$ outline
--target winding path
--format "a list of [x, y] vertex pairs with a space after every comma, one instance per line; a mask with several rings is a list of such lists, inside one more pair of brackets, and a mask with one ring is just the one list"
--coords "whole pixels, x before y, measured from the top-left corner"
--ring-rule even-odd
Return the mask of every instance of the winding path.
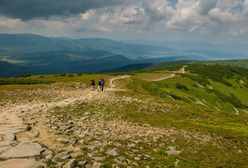
[[[88, 100], [92, 99], [100, 93], [96, 91], [90, 91], [90, 89], [87, 89], [86, 93], [80, 97], [75, 97], [66, 99], [56, 102], [48, 102], [50, 103], [41, 102], [34, 104], [28, 103], [30, 104], [19, 105], [12, 108], [6, 109], [0, 109], [0, 160], [5, 160], [0, 162], [0, 168], [34, 168], [43, 164], [35, 159], [38, 157], [41, 158], [41, 153], [49, 150], [42, 145], [36, 142], [31, 137], [17, 139], [17, 134], [19, 133], [28, 132], [30, 127], [28, 124], [24, 123], [23, 116], [25, 113], [30, 112], [35, 113], [39, 111], [43, 111], [45, 112], [55, 107], [64, 107], [75, 103], [79, 101]], [[118, 76], [110, 79], [110, 87], [105, 90], [110, 91], [115, 91], [119, 90], [115, 84], [116, 80], [124, 79], [130, 76]]]
[[148, 81], [160, 81], [168, 79], [173, 78], [175, 77], [177, 73], [182, 74], [186, 73], [185, 68], [188, 66], [183, 66], [183, 67], [171, 74], [167, 76], [156, 79], [150, 80]]

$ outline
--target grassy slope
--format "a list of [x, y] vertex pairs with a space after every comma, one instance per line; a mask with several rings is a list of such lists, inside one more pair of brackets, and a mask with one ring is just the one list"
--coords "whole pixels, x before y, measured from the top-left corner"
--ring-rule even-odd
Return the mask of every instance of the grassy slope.
[[[154, 70], [143, 72], [137, 72], [133, 73], [130, 80], [122, 80], [117, 83], [124, 85], [128, 88], [128, 92], [118, 92], [115, 96], [119, 100], [124, 97], [130, 97], [143, 101], [137, 102], [123, 103], [118, 100], [118, 103], [108, 104], [103, 103], [97, 106], [94, 104], [81, 104], [70, 113], [73, 115], [80, 115], [84, 111], [94, 112], [97, 111], [119, 117], [125, 120], [136, 122], [138, 123], [167, 128], [174, 128], [178, 130], [184, 129], [192, 132], [196, 131], [205, 134], [209, 134], [224, 138], [220, 140], [216, 140], [217, 146], [209, 143], [201, 145], [194, 142], [184, 140], [181, 136], [175, 137], [176, 141], [172, 144], [183, 151], [182, 155], [178, 156], [168, 156], [164, 153], [165, 149], [161, 148], [156, 153], [144, 145], [146, 152], [152, 153], [151, 155], [156, 158], [154, 161], [143, 161], [141, 166], [159, 164], [165, 167], [173, 166], [176, 159], [180, 159], [180, 166], [185, 167], [245, 167], [248, 154], [247, 148], [248, 134], [248, 116], [247, 112], [248, 100], [248, 84], [247, 70], [228, 66], [216, 65], [206, 65], [192, 64], [187, 69], [187, 74], [177, 74], [176, 77], [162, 81], [153, 82], [144, 79], [152, 79], [162, 77], [166, 74], [171, 73], [166, 70]], [[103, 75], [51, 75], [47, 76], [33, 76], [19, 79], [27, 80], [42, 81], [52, 81], [58, 83], [83, 82], [87, 83], [91, 78], [98, 79]], [[48, 87], [53, 84], [38, 84], [36, 85], [6, 85], [0, 86], [0, 91], [4, 91], [9, 90], [13, 91], [22, 89], [24, 90]], [[108, 80], [112, 75], [104, 75], [104, 79]], [[3, 99], [7, 95], [1, 94]], [[170, 69], [175, 70], [172, 66]]]
[[[246, 123], [248, 120], [248, 114], [243, 110], [246, 110], [248, 105], [247, 96], [248, 98], [248, 87], [236, 79], [242, 78], [243, 81], [247, 82], [247, 77], [242, 74], [235, 72], [231, 76], [229, 71], [231, 67], [217, 66], [204, 66], [192, 65], [187, 69], [194, 72], [185, 74], [186, 75], [179, 74], [174, 78], [162, 81], [156, 82], [144, 81], [144, 80], [133, 77], [134, 82], [129, 85], [130, 89], [135, 90], [139, 93], [141, 97], [145, 94], [148, 94], [153, 96], [168, 103], [178, 103], [184, 105], [188, 112], [179, 111], [176, 115], [170, 115], [169, 118], [173, 120], [172, 124], [176, 127], [184, 127], [186, 126], [191, 128], [198, 129], [198, 126], [202, 127], [207, 130], [209, 129], [215, 132], [230, 131], [231, 134], [226, 135], [228, 136], [232, 135], [233, 137], [240, 136], [248, 137], [248, 133]], [[231, 77], [225, 78], [220, 76], [226, 76], [221, 73], [228, 73]], [[208, 74], [209, 76], [205, 76], [204, 72], [208, 72], [213, 71], [213, 74]], [[219, 73], [217, 77], [218, 71], [224, 71]], [[163, 116], [162, 118], [167, 118], [167, 116]], [[199, 74], [196, 74], [197, 70]], [[176, 124], [173, 124], [175, 120]]]

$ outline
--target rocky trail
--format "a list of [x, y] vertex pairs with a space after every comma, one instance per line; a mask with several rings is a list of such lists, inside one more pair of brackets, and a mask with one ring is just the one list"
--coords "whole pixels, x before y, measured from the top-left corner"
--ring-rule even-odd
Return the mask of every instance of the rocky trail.
[[[27, 123], [23, 120], [23, 116], [27, 113], [32, 114], [36, 114], [41, 111], [45, 113], [50, 109], [57, 107], [64, 107], [72, 104], [79, 101], [86, 101], [91, 99], [100, 93], [96, 91], [91, 91], [88, 89], [84, 95], [80, 97], [69, 98], [61, 101], [55, 102], [46, 103], [42, 102], [34, 104], [29, 104], [19, 105], [15, 107], [9, 108], [4, 108], [0, 110], [0, 168], [32, 168], [41, 166], [41, 167], [46, 165], [38, 161], [41, 157], [44, 157], [52, 153], [47, 147], [35, 141], [35, 137], [39, 136], [39, 132], [35, 131], [31, 131], [33, 123]], [[116, 77], [110, 80], [111, 82], [110, 88], [106, 89], [112, 92], [117, 87], [113, 84], [115, 80], [127, 78], [125, 77], [120, 77]], [[19, 138], [17, 134], [23, 134], [27, 133], [28, 132], [29, 136]]]
[[[102, 109], [109, 106], [118, 108], [122, 108], [131, 104], [139, 103], [145, 106], [158, 106], [156, 104], [130, 97], [115, 97], [115, 91], [126, 91], [117, 87], [117, 80], [129, 79], [129, 75], [113, 77], [110, 81], [109, 88], [106, 88], [104, 92], [91, 91], [90, 89], [84, 89], [81, 94], [57, 101], [32, 103], [2, 108], [0, 112], [0, 168], [40, 168], [44, 167], [73, 168], [87, 167], [88, 168], [99, 168], [105, 165], [112, 167], [140, 167], [143, 162], [156, 163], [156, 168], [160, 164], [153, 155], [163, 148], [165, 153], [169, 156], [180, 155], [183, 150], [176, 148], [173, 144], [179, 136], [187, 141], [194, 141], [194, 143], [199, 145], [214, 142], [212, 135], [204, 134], [171, 128], [166, 129], [164, 128], [154, 127], [147, 124], [139, 124], [130, 122], [118, 117], [102, 113], [96, 109], [94, 113], [88, 111], [86, 106], [97, 106]], [[165, 103], [162, 108], [171, 110], [177, 108]], [[73, 112], [78, 108], [83, 108], [83, 110], [79, 110], [79, 114]], [[175, 160], [175, 166], [179, 165], [179, 160]]]

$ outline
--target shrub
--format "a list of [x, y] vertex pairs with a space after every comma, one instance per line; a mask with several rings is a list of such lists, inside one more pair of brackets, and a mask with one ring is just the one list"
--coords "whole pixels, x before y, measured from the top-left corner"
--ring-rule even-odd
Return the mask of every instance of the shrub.
[[185, 77], [186, 77], [204, 86], [206, 86], [210, 85], [210, 83], [208, 79], [198, 75], [187, 74], [183, 74], [180, 76]]
[[222, 101], [231, 103], [234, 107], [239, 108], [247, 108], [247, 106], [242, 103], [235, 95], [231, 93], [229, 97], [229, 95], [226, 95], [219, 91], [212, 89], [208, 89], [206, 90], [210, 93], [213, 93], [219, 97]]
[[209, 65], [197, 64], [193, 64], [189, 66], [189, 68], [190, 72], [195, 73], [200, 75], [204, 78], [208, 78], [216, 82], [219, 82], [224, 84], [228, 86], [232, 86], [232, 84], [226, 80], [237, 76], [240, 77], [242, 77], [248, 79], [248, 73], [247, 69], [242, 68], [238, 67], [227, 66], [223, 65]]
[[189, 90], [188, 87], [182, 84], [178, 83], [176, 83], [176, 88], [179, 89], [187, 91]]

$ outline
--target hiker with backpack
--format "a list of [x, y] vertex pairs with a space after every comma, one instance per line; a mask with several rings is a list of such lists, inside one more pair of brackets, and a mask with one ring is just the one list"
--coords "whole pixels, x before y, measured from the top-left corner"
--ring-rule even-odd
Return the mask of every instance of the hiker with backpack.
[[95, 81], [92, 79], [90, 82], [91, 90], [94, 91], [95, 89]]
[[104, 79], [99, 80], [101, 81], [101, 91], [105, 90], [104, 89], [105, 82]]
[[102, 86], [102, 81], [100, 79], [98, 82], [98, 90], [100, 93]]

